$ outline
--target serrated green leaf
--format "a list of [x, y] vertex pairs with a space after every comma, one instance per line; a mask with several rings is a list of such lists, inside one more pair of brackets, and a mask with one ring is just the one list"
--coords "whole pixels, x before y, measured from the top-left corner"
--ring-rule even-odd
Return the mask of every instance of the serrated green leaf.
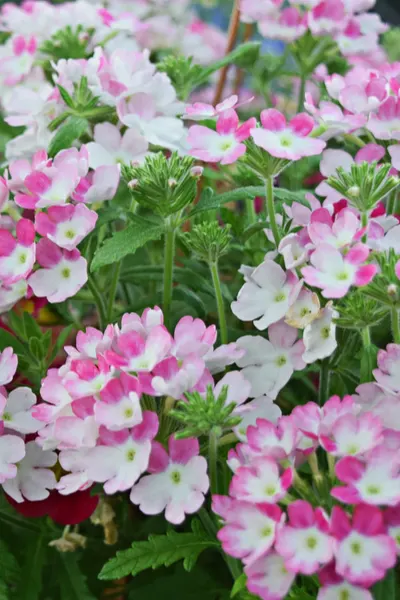
[[90, 591], [87, 585], [85, 576], [82, 572], [79, 566], [76, 553], [58, 553], [58, 557], [61, 568], [57, 573], [59, 581], [61, 596], [61, 600], [95, 600], [95, 596]]
[[148, 222], [147, 224], [137, 223], [130, 224], [126, 229], [117, 232], [110, 238], [106, 240], [103, 244], [96, 252], [91, 265], [92, 272], [103, 266], [116, 263], [127, 255], [134, 254], [137, 249], [145, 245], [148, 241], [160, 239], [164, 232], [164, 227]]
[[76, 116], [70, 116], [58, 130], [52, 139], [49, 146], [48, 155], [53, 158], [57, 153], [66, 148], [70, 148], [73, 143], [80, 138], [81, 135], [87, 130], [88, 124], [87, 120]]
[[184, 568], [188, 571], [192, 568], [201, 552], [209, 548], [219, 548], [219, 542], [209, 539], [204, 532], [190, 533], [178, 533], [173, 530], [164, 535], [150, 535], [148, 541], [135, 542], [130, 549], [117, 552], [116, 557], [108, 561], [104, 566], [99, 575], [99, 579], [106, 580], [118, 579], [130, 574], [134, 576], [143, 571], [150, 568], [154, 569], [164, 566], [168, 566], [183, 559]]

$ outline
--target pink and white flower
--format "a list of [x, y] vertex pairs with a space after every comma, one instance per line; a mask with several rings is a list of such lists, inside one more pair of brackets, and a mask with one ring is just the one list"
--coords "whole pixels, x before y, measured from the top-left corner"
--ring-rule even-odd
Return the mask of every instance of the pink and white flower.
[[179, 360], [173, 356], [160, 361], [154, 368], [149, 376], [145, 373], [140, 373], [139, 378], [145, 393], [158, 396], [166, 395], [176, 399], [180, 399], [184, 393], [193, 389], [203, 376], [205, 369], [204, 361], [195, 354], [191, 354], [186, 356], [183, 360]]
[[146, 339], [141, 335], [135, 331], [129, 331], [120, 335], [115, 343], [116, 351], [111, 350], [105, 351], [105, 357], [110, 364], [125, 371], [132, 372], [149, 372], [153, 370], [156, 365], [167, 357], [171, 349], [173, 343], [173, 339], [167, 330], [163, 325], [159, 325], [152, 328]]
[[11, 382], [15, 374], [17, 368], [18, 362], [18, 358], [14, 351], [12, 347], [6, 347], [0, 354], [0, 386], [3, 386]]
[[360, 287], [367, 285], [374, 277], [378, 269], [376, 265], [372, 264], [364, 264], [370, 252], [368, 247], [363, 244], [359, 243], [352, 247], [344, 257], [339, 250], [326, 243], [321, 243], [312, 254], [310, 260], [313, 266], [307, 266], [302, 269], [302, 274], [307, 284], [321, 289], [323, 297], [330, 298], [340, 298], [345, 296], [351, 286], [354, 285]]
[[367, 127], [377, 139], [388, 140], [394, 139], [395, 140], [400, 140], [400, 98], [395, 98], [394, 96], [390, 96], [379, 108], [376, 114], [372, 114], [367, 125]]
[[394, 541], [387, 533], [384, 525], [383, 514], [378, 508], [359, 503], [355, 508], [352, 519], [340, 506], [333, 506], [331, 518], [331, 533], [336, 540], [335, 556], [337, 573], [353, 584], [368, 587], [385, 576], [386, 570], [394, 566], [396, 559], [396, 546]]
[[142, 421], [130, 430], [126, 429], [119, 431], [109, 431], [102, 427], [100, 431], [100, 444], [88, 452], [85, 463], [87, 476], [91, 480], [104, 483], [104, 489], [107, 494], [111, 494], [132, 488], [141, 475], [148, 468], [150, 455], [152, 447], [152, 442], [158, 430], [158, 419], [156, 413], [149, 411], [144, 411]]
[[247, 442], [251, 452], [256, 455], [271, 457], [278, 461], [293, 458], [296, 448], [300, 433], [295, 425], [294, 420], [289, 416], [284, 416], [279, 418], [276, 424], [270, 421], [260, 418], [257, 420], [255, 425], [250, 425], [247, 429]]
[[262, 504], [254, 505], [236, 500], [223, 496], [214, 495], [212, 499], [212, 511], [223, 518], [224, 526], [218, 531], [218, 537], [225, 552], [231, 556], [242, 559], [244, 564], [249, 565], [268, 553], [274, 543], [277, 532], [281, 526], [283, 517], [282, 512], [278, 506], [269, 504]]
[[240, 466], [235, 472], [231, 482], [229, 491], [230, 495], [239, 500], [253, 504], [267, 503], [268, 504], [275, 504], [285, 497], [288, 489], [292, 484], [294, 473], [293, 469], [289, 467], [281, 472], [281, 469], [274, 459], [266, 456], [260, 456], [251, 461], [251, 464], [247, 466]]
[[[113, 377], [115, 369], [106, 362], [102, 356], [99, 356], [98, 365], [89, 359], [80, 359], [71, 361], [68, 371], [63, 379], [62, 384], [74, 400], [90, 397], [100, 393], [104, 389], [107, 384]], [[52, 381], [52, 376], [47, 382], [50, 387]], [[65, 395], [62, 400], [67, 401]]]
[[256, 121], [253, 117], [239, 126], [239, 118], [235, 110], [230, 109], [223, 112], [218, 118], [215, 131], [203, 126], [195, 125], [190, 128], [187, 140], [189, 145], [189, 154], [194, 157], [204, 161], [213, 163], [218, 161], [222, 164], [230, 164], [234, 162], [246, 152], [246, 146], [242, 142], [250, 136], [250, 130], [256, 126]]
[[36, 396], [29, 387], [20, 387], [13, 390], [7, 395], [5, 388], [0, 388], [0, 428], [2, 426], [8, 430], [12, 430], [24, 434], [35, 433], [44, 425], [32, 416], [32, 408], [36, 403]]
[[172, 435], [169, 439], [169, 456], [163, 447], [158, 442], [154, 442], [148, 471], [152, 474], [143, 477], [132, 489], [130, 498], [133, 503], [139, 506], [140, 510], [145, 514], [151, 515], [161, 513], [165, 508], [165, 519], [174, 524], [179, 524], [183, 522], [186, 514], [192, 514], [198, 511], [204, 501], [204, 496], [207, 492], [209, 487], [209, 479], [207, 475], [207, 462], [205, 458], [199, 455], [199, 444], [197, 440], [192, 438], [177, 441]]
[[37, 248], [37, 261], [42, 268], [33, 273], [29, 278], [28, 282], [37, 297], [46, 297], [50, 303], [61, 302], [77, 293], [87, 281], [88, 277], [87, 272], [87, 261], [81, 255], [77, 249], [69, 250], [60, 249], [55, 243], [46, 238], [42, 238], [38, 243]]
[[297, 339], [298, 330], [282, 322], [278, 322], [268, 328], [269, 341], [259, 336], [244, 336], [237, 341], [238, 346], [246, 351], [245, 356], [235, 362], [242, 370], [243, 375], [252, 385], [251, 395], [255, 397], [265, 394], [274, 399], [289, 380], [294, 370], [302, 370], [305, 366], [302, 356], [304, 351], [304, 342]]
[[17, 35], [10, 40], [10, 54], [3, 57], [0, 61], [0, 75], [4, 81], [4, 84], [8, 86], [12, 86], [18, 83], [29, 74], [33, 66], [37, 45], [37, 41], [34, 37], [26, 38], [21, 35]]
[[46, 237], [60, 247], [70, 251], [74, 249], [94, 228], [97, 220], [97, 213], [89, 209], [83, 204], [76, 206], [70, 204], [62, 206], [50, 206], [47, 213], [41, 212], [37, 213], [35, 217], [35, 229], [41, 235]]
[[239, 292], [237, 300], [231, 304], [232, 311], [240, 320], [245, 321], [253, 320], [257, 329], [262, 330], [282, 319], [296, 300], [303, 284], [292, 270], [286, 273], [278, 264], [271, 260], [266, 260], [253, 271]]
[[183, 359], [189, 355], [194, 354], [201, 357], [208, 353], [212, 349], [217, 337], [217, 331], [215, 326], [213, 325], [207, 327], [204, 322], [200, 319], [189, 316], [185, 316], [180, 319], [176, 326], [174, 333], [174, 344], [170, 352], [179, 359]]
[[329, 533], [330, 525], [327, 516], [321, 508], [314, 509], [308, 502], [301, 500], [296, 500], [288, 506], [289, 521], [278, 532], [275, 546], [276, 550], [284, 559], [286, 568], [291, 572], [310, 575], [318, 571], [321, 565], [329, 563], [333, 559], [334, 540]]
[[[244, 103], [242, 102], [238, 102], [238, 95], [232, 95], [214, 107], [213, 105], [200, 102], [196, 102], [186, 106], [185, 111], [184, 118], [194, 121], [209, 119], [216, 117], [228, 110], [236, 109]], [[246, 101], [250, 103], [250, 100]]]
[[109, 431], [116, 431], [133, 427], [142, 422], [142, 412], [140, 402], [140, 386], [137, 378], [130, 376], [123, 372], [121, 372], [118, 379], [111, 379], [99, 394], [100, 398], [94, 405], [94, 413], [97, 424], [105, 426]]
[[36, 249], [35, 242], [35, 231], [32, 222], [24, 218], [18, 221], [16, 225], [16, 238], [7, 229], [0, 229], [0, 277], [1, 281], [8, 285], [12, 284], [22, 279], [26, 279], [33, 267], [35, 260]]
[[346, 14], [344, 5], [341, 0], [337, 2], [334, 0], [323, 0], [308, 12], [308, 25], [311, 32], [315, 35], [329, 35], [337, 32], [343, 29], [346, 23]]
[[287, 595], [295, 578], [295, 573], [288, 571], [285, 566], [284, 559], [274, 551], [261, 558], [253, 564], [249, 565], [245, 570], [247, 577], [247, 587], [249, 591], [264, 600], [283, 600]]
[[337, 463], [335, 471], [339, 480], [347, 485], [343, 487], [334, 487], [331, 494], [342, 502], [349, 504], [363, 503], [373, 505], [385, 505], [396, 506], [400, 501], [400, 464], [396, 452], [380, 447], [373, 451], [364, 461], [358, 458], [348, 456], [342, 459]]
[[276, 424], [279, 418], [282, 414], [281, 410], [277, 404], [275, 404], [273, 400], [267, 396], [261, 396], [239, 407], [235, 412], [235, 414], [240, 416], [242, 419], [238, 426], [234, 427], [234, 431], [239, 440], [243, 442], [247, 441], [247, 430], [250, 425], [256, 425], [258, 419], [264, 419]]
[[339, 598], [348, 598], [348, 600], [373, 600], [372, 594], [368, 590], [363, 587], [353, 585], [345, 580], [335, 572], [335, 563], [331, 563], [320, 570], [318, 576], [322, 585], [318, 593], [317, 600], [336, 600]]
[[310, 325], [315, 319], [319, 318], [321, 312], [319, 299], [317, 294], [303, 287], [294, 303], [289, 309], [285, 318], [285, 322], [292, 327], [303, 329]]
[[268, 109], [261, 112], [260, 117], [262, 128], [252, 128], [251, 134], [255, 143], [274, 157], [289, 160], [298, 160], [306, 156], [311, 156], [320, 154], [326, 146], [325, 142], [319, 139], [315, 139], [310, 136], [315, 124], [314, 120], [307, 114], [301, 113], [292, 118], [288, 125], [284, 115], [275, 109]]
[[385, 389], [396, 393], [400, 392], [400, 344], [388, 344], [385, 350], [379, 350], [377, 359], [378, 361], [378, 368], [373, 371], [374, 376], [379, 385]]
[[311, 221], [307, 228], [309, 236], [313, 244], [317, 247], [321, 244], [328, 244], [339, 249], [347, 246], [360, 239], [365, 232], [366, 228], [361, 228], [360, 221], [357, 215], [350, 209], [342, 209], [333, 221], [329, 212], [325, 207], [312, 212]]
[[106, 165], [98, 167], [96, 170], [90, 172], [87, 176], [80, 179], [79, 183], [75, 188], [72, 197], [75, 202], [83, 202], [87, 204], [100, 203], [113, 198], [117, 191], [120, 179], [120, 164], [110, 166]]
[[331, 302], [328, 302], [315, 319], [304, 328], [303, 339], [305, 350], [302, 357], [306, 364], [312, 363], [317, 360], [325, 358], [331, 355], [335, 350], [337, 346], [336, 337], [336, 325], [333, 319], [338, 317], [339, 313], [333, 309]]
[[384, 514], [384, 518], [389, 534], [394, 540], [396, 542], [398, 555], [400, 555], [400, 505], [398, 504], [397, 506], [391, 507], [385, 510]]
[[110, 123], [105, 122], [96, 125], [94, 129], [94, 142], [89, 142], [86, 146], [89, 156], [89, 165], [93, 170], [105, 165], [110, 166], [120, 163], [129, 165], [133, 162], [142, 162], [148, 150], [148, 143], [141, 133], [133, 128], [128, 130], [122, 135], [117, 127]]
[[290, 43], [294, 41], [303, 35], [307, 29], [306, 21], [300, 11], [295, 7], [288, 7], [280, 11], [275, 17], [259, 22], [258, 27], [261, 34], [265, 37], [272, 39], [278, 39]]
[[17, 474], [17, 464], [25, 457], [25, 444], [21, 437], [7, 434], [0, 436], [0, 484], [4, 484], [7, 480], [15, 478]]
[[364, 454], [379, 445], [383, 440], [383, 430], [382, 423], [380, 419], [367, 412], [359, 416], [352, 414], [347, 414], [340, 417], [336, 420], [331, 429], [329, 436], [321, 435], [320, 442], [326, 451], [334, 456], [354, 456]]
[[3, 488], [6, 493], [18, 503], [22, 503], [25, 499], [31, 501], [37, 501], [46, 499], [49, 495], [49, 490], [55, 489], [56, 483], [56, 478], [54, 472], [49, 468], [54, 466], [57, 461], [57, 456], [55, 452], [42, 450], [34, 441], [30, 441], [25, 445], [26, 454], [18, 464], [15, 477], [7, 480], [3, 483]]

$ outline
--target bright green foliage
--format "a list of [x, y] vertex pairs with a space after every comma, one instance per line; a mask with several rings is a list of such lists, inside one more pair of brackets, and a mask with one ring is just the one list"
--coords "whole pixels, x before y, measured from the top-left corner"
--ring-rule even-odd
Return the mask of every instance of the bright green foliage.
[[337, 307], [340, 315], [335, 321], [341, 327], [359, 330], [368, 327], [373, 327], [388, 315], [388, 309], [373, 299], [367, 297], [357, 290], [348, 294], [339, 306]]
[[48, 55], [51, 60], [56, 61], [63, 59], [84, 59], [91, 55], [88, 51], [88, 46], [93, 30], [86, 30], [82, 24], [73, 29], [69, 24], [67, 27], [56, 32], [50, 39], [43, 42], [40, 49], [43, 54]]
[[155, 569], [162, 566], [168, 566], [182, 559], [184, 567], [188, 572], [192, 569], [200, 553], [207, 548], [220, 547], [217, 541], [208, 537], [196, 520], [192, 522], [192, 533], [178, 533], [170, 530], [166, 535], [150, 535], [148, 541], [135, 542], [130, 549], [117, 552], [116, 557], [108, 561], [104, 566], [99, 576], [100, 579], [118, 579], [130, 574], [135, 575], [149, 568]]
[[170, 54], [165, 57], [157, 66], [158, 70], [167, 74], [175, 88], [179, 99], [185, 101], [191, 91], [197, 84], [203, 73], [203, 69], [200, 65], [193, 64], [193, 60], [191, 57], [187, 58], [181, 55], [177, 56]]
[[194, 226], [191, 232], [184, 235], [185, 244], [201, 259], [208, 263], [216, 263], [220, 257], [227, 252], [229, 244], [231, 238], [229, 225], [222, 228], [217, 221], [213, 221], [202, 223]]
[[165, 218], [180, 212], [186, 206], [192, 202], [196, 195], [196, 177], [191, 170], [194, 165], [194, 159], [188, 156], [182, 157], [175, 152], [168, 158], [161, 152], [147, 156], [143, 165], [122, 168], [122, 173], [131, 190], [133, 198], [138, 204]]
[[169, 413], [172, 416], [183, 425], [183, 429], [176, 434], [178, 438], [182, 438], [194, 436], [208, 435], [212, 429], [219, 435], [225, 430], [228, 430], [240, 423], [241, 417], [232, 414], [237, 405], [234, 402], [227, 404], [227, 399], [228, 387], [224, 386], [219, 396], [215, 398], [212, 388], [209, 385], [205, 398], [197, 392], [192, 392], [185, 395], [187, 401], [179, 401], [176, 408]]

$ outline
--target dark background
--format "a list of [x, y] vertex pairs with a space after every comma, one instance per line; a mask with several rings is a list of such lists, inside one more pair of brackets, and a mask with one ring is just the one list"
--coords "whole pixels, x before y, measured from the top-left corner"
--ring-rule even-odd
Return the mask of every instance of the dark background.
[[390, 24], [395, 25], [400, 25], [400, 0], [378, 0], [377, 4], [373, 10], [379, 13], [384, 21]]

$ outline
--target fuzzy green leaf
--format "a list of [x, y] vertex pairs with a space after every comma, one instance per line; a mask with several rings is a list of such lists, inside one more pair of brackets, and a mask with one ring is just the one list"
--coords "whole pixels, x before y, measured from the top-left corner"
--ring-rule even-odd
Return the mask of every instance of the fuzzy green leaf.
[[80, 117], [70, 116], [56, 133], [50, 143], [48, 153], [50, 157], [54, 157], [57, 153], [66, 148], [70, 148], [73, 143], [80, 138], [80, 137], [86, 130], [88, 126], [87, 120]]
[[192, 533], [178, 533], [172, 530], [165, 535], [150, 535], [148, 541], [135, 542], [130, 549], [118, 552], [116, 556], [105, 564], [99, 575], [101, 580], [113, 580], [129, 575], [135, 575], [149, 568], [155, 569], [164, 566], [168, 566], [183, 559], [184, 568], [188, 571], [193, 567], [200, 553], [208, 548], [219, 548], [218, 542], [207, 537], [205, 533], [197, 531]]
[[123, 230], [116, 232], [111, 238], [107, 239], [104, 243], [96, 252], [91, 265], [91, 272], [95, 271], [103, 266], [115, 263], [122, 259], [126, 256], [135, 253], [137, 249], [145, 245], [148, 241], [160, 239], [164, 232], [163, 226], [145, 221], [147, 222], [133, 223]]

